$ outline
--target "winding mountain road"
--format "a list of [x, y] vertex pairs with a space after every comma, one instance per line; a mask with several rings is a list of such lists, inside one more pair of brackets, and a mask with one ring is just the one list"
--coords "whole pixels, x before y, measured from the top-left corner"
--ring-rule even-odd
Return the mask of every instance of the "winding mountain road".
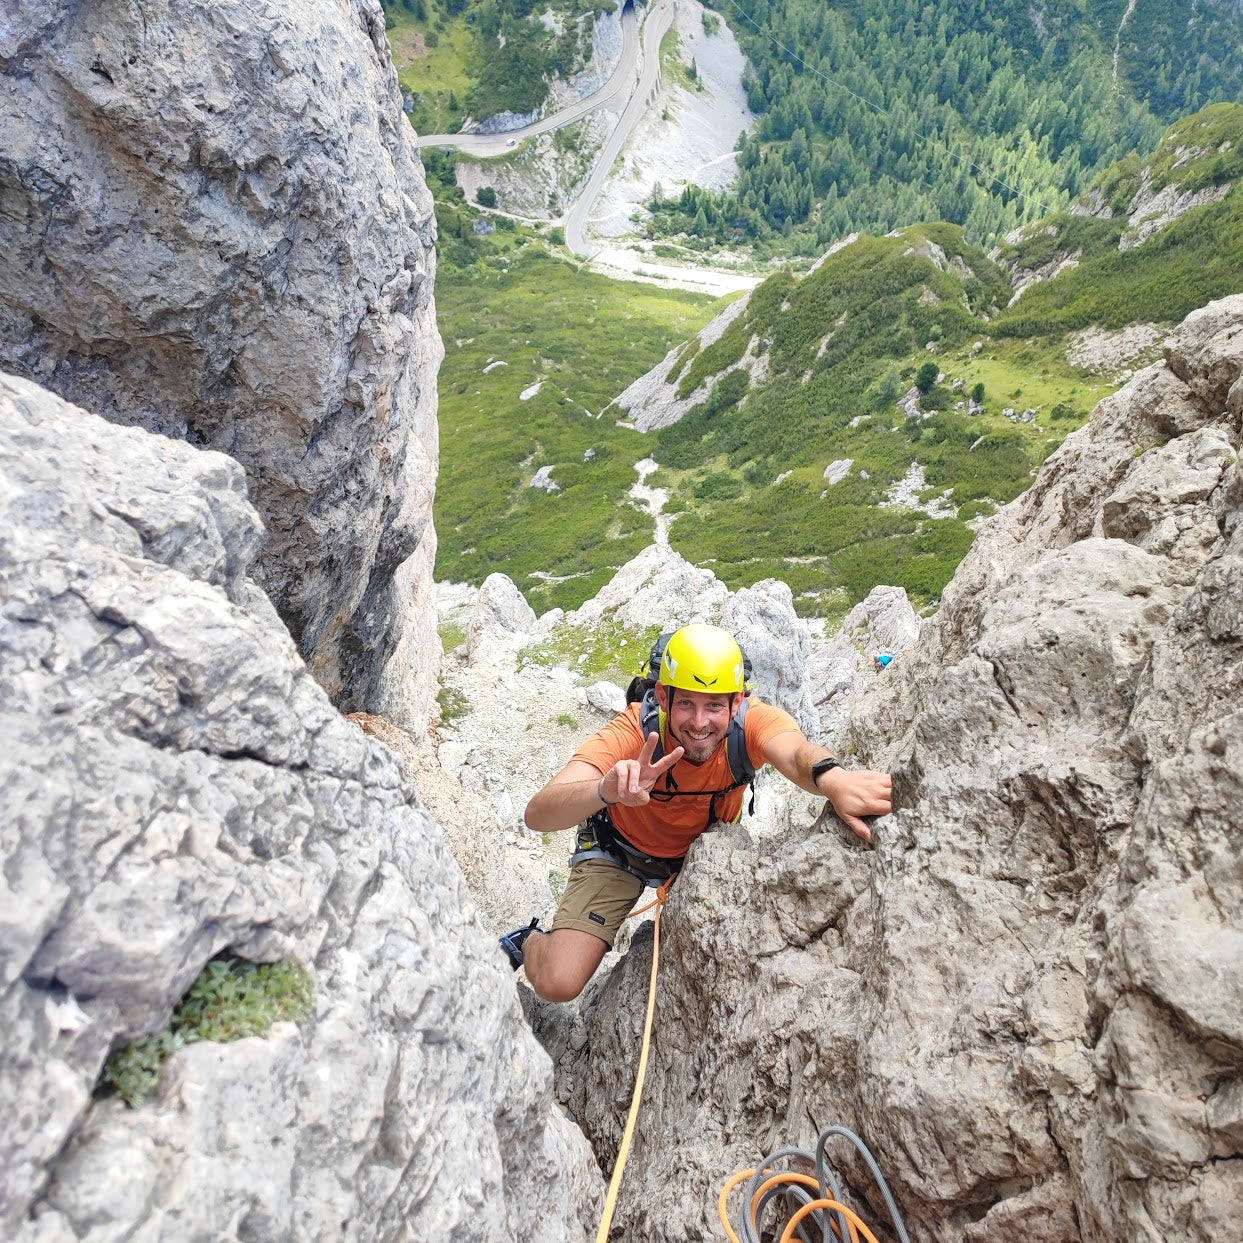
[[618, 66], [599, 91], [541, 120], [515, 130], [489, 135], [459, 133], [416, 136], [416, 146], [454, 148], [481, 159], [506, 155], [523, 139], [567, 125], [598, 109], [625, 101], [617, 121], [604, 143], [581, 192], [557, 222], [564, 226], [567, 249], [589, 263], [592, 269], [615, 278], [650, 281], [719, 295], [755, 287], [763, 277], [715, 268], [652, 262], [651, 256], [623, 247], [595, 246], [586, 239], [588, 216], [628, 138], [655, 97], [660, 70], [659, 50], [662, 39], [677, 18], [678, 0], [659, 0], [640, 24], [633, 4], [624, 5], [621, 17], [623, 44]]
[[585, 235], [585, 227], [589, 211], [610, 173], [614, 162], [651, 99], [659, 74], [659, 52], [661, 40], [672, 24], [675, 16], [676, 0], [663, 0], [654, 12], [650, 12], [643, 23], [641, 67], [638, 80], [615, 127], [606, 140], [583, 190], [566, 212], [564, 218], [566, 244], [573, 254], [585, 257], [590, 254]]
[[475, 157], [486, 158], [503, 155], [526, 138], [563, 127], [616, 100], [634, 89], [639, 43], [638, 31], [639, 27], [634, 4], [626, 4], [621, 15], [622, 49], [618, 66], [605, 84], [591, 95], [541, 120], [520, 128], [494, 134], [457, 133], [416, 136], [416, 144], [419, 148], [439, 146], [455, 148]]
[[641, 58], [638, 20], [634, 4], [625, 4], [621, 17], [623, 46], [618, 66], [605, 84], [596, 93], [530, 125], [498, 134], [443, 134], [416, 136], [417, 147], [451, 147], [478, 158], [490, 158], [506, 154], [525, 138], [560, 128], [623, 98], [627, 100], [618, 121], [606, 140], [581, 193], [563, 216], [567, 246], [574, 254], [585, 257], [590, 254], [584, 233], [587, 215], [606, 180], [614, 162], [650, 100], [659, 75], [659, 49], [662, 38], [674, 21], [677, 0], [663, 0], [643, 20]]

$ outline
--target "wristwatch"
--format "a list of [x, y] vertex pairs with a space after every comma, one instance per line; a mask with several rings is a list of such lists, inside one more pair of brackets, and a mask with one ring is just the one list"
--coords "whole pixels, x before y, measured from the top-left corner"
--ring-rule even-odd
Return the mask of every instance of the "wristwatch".
[[815, 762], [811, 767], [811, 773], [813, 784], [818, 785], [819, 778], [825, 773], [833, 769], [842, 767], [839, 761], [833, 757], [828, 757]]

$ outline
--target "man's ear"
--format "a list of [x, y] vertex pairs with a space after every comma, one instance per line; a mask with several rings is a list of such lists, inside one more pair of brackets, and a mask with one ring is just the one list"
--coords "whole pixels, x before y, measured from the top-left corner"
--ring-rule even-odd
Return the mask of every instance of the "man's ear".
[[668, 688], [662, 683], [656, 682], [654, 688], [659, 708], [667, 714], [669, 710], [669, 705]]

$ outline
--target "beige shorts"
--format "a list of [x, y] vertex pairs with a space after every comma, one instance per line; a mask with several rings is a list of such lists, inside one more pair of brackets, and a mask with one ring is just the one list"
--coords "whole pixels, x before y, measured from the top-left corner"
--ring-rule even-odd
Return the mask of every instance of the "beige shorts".
[[573, 866], [570, 871], [566, 887], [555, 913], [552, 929], [571, 928], [596, 936], [611, 948], [619, 928], [637, 902], [645, 887], [642, 881], [622, 868], [600, 859], [587, 859]]

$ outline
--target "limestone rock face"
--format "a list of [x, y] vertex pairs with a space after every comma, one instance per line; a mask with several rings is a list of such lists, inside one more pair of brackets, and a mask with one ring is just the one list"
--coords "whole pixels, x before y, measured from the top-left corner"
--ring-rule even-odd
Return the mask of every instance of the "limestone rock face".
[[0, 364], [115, 422], [136, 425], [229, 453], [242, 463], [265, 529], [254, 571], [320, 682], [341, 707], [368, 707], [422, 729], [438, 660], [430, 579], [435, 547], [430, 514], [437, 460], [434, 379], [442, 349], [433, 319], [433, 208], [400, 99], [377, 0], [306, 0], [294, 10], [276, 0], [229, 0], [198, 6], [161, 1], [117, 7], [22, 0], [0, 23]]
[[[624, 1237], [658, 1241], [716, 1237], [715, 1197], [724, 1178], [781, 1144], [810, 1146], [823, 1126], [842, 1122], [868, 1139], [891, 1181], [913, 1237], [950, 1242], [1214, 1239], [1232, 1231], [1243, 1192], [1243, 888], [1243, 780], [1243, 478], [1238, 459], [1243, 411], [1243, 297], [1232, 297], [1189, 317], [1165, 345], [1165, 362], [1140, 373], [1047, 461], [1031, 489], [987, 524], [919, 638], [858, 701], [845, 738], [854, 760], [894, 772], [896, 813], [877, 823], [872, 851], [826, 820], [755, 841], [742, 827], [708, 833], [696, 844], [667, 909], [655, 1038], [638, 1143], [628, 1165], [618, 1217]], [[576, 1041], [585, 1048], [570, 1103], [606, 1164], [616, 1149], [626, 1108], [650, 951], [640, 936], [628, 959], [597, 987]], [[864, 1170], [848, 1162], [848, 1182], [864, 1189]], [[864, 1215], [882, 1223], [883, 1205], [869, 1204]]]
[[694, 566], [668, 545], [652, 544], [621, 568], [596, 596], [565, 616], [566, 622], [579, 626], [596, 625], [607, 619], [638, 631], [656, 626], [667, 629], [697, 621], [716, 623], [729, 592], [710, 570]]
[[[696, 404], [704, 400], [703, 388], [698, 388], [686, 397], [677, 397], [678, 381], [685, 369], [678, 361], [687, 348], [683, 345], [671, 350], [659, 364], [633, 382], [616, 399], [616, 404], [640, 431], [650, 431], [674, 425]], [[731, 303], [697, 335], [697, 351], [707, 347], [722, 337], [730, 324], [746, 311], [749, 303], [749, 296], [744, 296]]]
[[[15, 1243], [111, 1239], [406, 1240], [455, 1237], [581, 1241], [595, 1225], [601, 1180], [589, 1150], [553, 1100], [551, 1065], [523, 1025], [511, 974], [471, 903], [461, 874], [390, 750], [340, 718], [248, 572], [263, 536], [239, 466], [226, 456], [96, 419], [21, 378], [0, 377], [0, 934], [0, 1232]], [[256, 961], [295, 957], [313, 970], [317, 996], [313, 1017], [234, 1044], [193, 1044], [166, 1061], [154, 1098], [138, 1109], [91, 1096], [109, 1048], [164, 1026], [175, 1003], [211, 957], [227, 949]]]

